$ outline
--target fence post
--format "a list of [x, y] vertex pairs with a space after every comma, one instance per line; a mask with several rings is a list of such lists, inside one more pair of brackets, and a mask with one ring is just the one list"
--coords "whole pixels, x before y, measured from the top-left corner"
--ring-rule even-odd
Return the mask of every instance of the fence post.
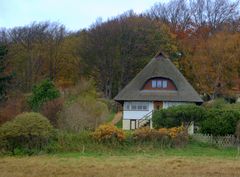
[[208, 135], [210, 138], [210, 144], [214, 143], [212, 141], [212, 135], [208, 134]]

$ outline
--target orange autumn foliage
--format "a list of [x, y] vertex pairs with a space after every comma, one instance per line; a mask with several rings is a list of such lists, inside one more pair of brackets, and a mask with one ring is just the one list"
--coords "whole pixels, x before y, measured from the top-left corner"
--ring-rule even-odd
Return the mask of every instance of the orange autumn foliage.
[[200, 93], [205, 93], [213, 97], [220, 95], [232, 95], [232, 91], [236, 83], [234, 82], [237, 78], [239, 70], [240, 62], [239, 58], [240, 52], [240, 35], [236, 33], [223, 32], [219, 32], [215, 34], [210, 36], [191, 36], [188, 41], [186, 39], [183, 43], [183, 50], [185, 51], [185, 55], [181, 61], [181, 65], [187, 78]]

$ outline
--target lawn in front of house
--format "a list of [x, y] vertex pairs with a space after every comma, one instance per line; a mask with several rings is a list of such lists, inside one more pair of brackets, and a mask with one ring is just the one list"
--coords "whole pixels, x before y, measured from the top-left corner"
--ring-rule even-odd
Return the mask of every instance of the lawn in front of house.
[[170, 148], [165, 147], [161, 148], [160, 146], [149, 143], [141, 144], [137, 145], [119, 146], [104, 146], [99, 144], [93, 149], [90, 145], [88, 150], [87, 145], [84, 150], [80, 149], [77, 151], [73, 151], [69, 152], [65, 151], [62, 152], [50, 153], [50, 155], [62, 157], [77, 157], [75, 158], [84, 157], [94, 157], [117, 156], [139, 156], [137, 155], [146, 156], [165, 156], [188, 157], [205, 157], [222, 158], [233, 159], [240, 158], [237, 148], [222, 148], [205, 143], [199, 142], [194, 140], [190, 140], [190, 141], [185, 147], [181, 148]]

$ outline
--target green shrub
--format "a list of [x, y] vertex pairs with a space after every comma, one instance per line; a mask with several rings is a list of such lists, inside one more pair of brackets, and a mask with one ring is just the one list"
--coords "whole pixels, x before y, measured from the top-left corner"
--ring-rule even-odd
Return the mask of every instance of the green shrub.
[[96, 86], [94, 80], [88, 80], [82, 79], [73, 87], [69, 88], [67, 93], [65, 93], [66, 103], [66, 104], [70, 104], [75, 102], [79, 97], [84, 97], [89, 96], [94, 98], [98, 98], [102, 95], [98, 92], [97, 91]]
[[100, 99], [98, 99], [107, 105], [108, 106], [108, 110], [115, 113], [118, 111], [118, 105], [120, 104], [115, 101], [110, 99], [102, 98]]
[[14, 153], [16, 149], [20, 149], [26, 151], [30, 153], [34, 150], [40, 150], [47, 144], [52, 131], [52, 127], [47, 118], [38, 113], [35, 113], [31, 112], [29, 113], [23, 113], [17, 116], [11, 121], [9, 121], [4, 124], [0, 127], [0, 135], [1, 149], [7, 151], [11, 151], [14, 155]]
[[28, 102], [30, 106], [33, 111], [39, 111], [43, 103], [48, 102], [46, 101], [52, 100], [59, 97], [60, 95], [60, 93], [53, 83], [53, 82], [48, 79], [47, 79], [45, 80], [44, 80], [40, 83], [34, 86], [32, 90], [32, 94], [29, 98]]
[[236, 109], [240, 110], [240, 103], [231, 102], [227, 102], [226, 99], [222, 98], [217, 98], [219, 99], [211, 100], [209, 101], [204, 103], [203, 106], [209, 109], [213, 108], [220, 109]]
[[92, 138], [91, 137], [91, 132], [89, 131], [83, 131], [76, 133], [69, 132], [58, 130], [56, 131], [55, 131], [54, 135], [47, 147], [44, 148], [45, 151], [50, 153], [63, 152], [70, 152], [74, 151], [78, 152], [82, 152], [90, 150], [92, 150], [92, 151], [97, 149], [96, 144]]
[[106, 121], [108, 113], [108, 109], [106, 104], [102, 102], [91, 96], [85, 96], [79, 97], [72, 102], [65, 105], [60, 113], [59, 112], [58, 126], [60, 129], [73, 132], [79, 132], [85, 130], [94, 130], [102, 123]]
[[201, 127], [200, 130], [202, 133], [211, 134], [215, 136], [221, 135], [234, 134], [238, 120], [240, 120], [240, 112], [236, 110], [228, 109], [209, 109], [205, 115], [205, 119], [201, 122], [200, 127]]
[[226, 104], [228, 104], [226, 100], [223, 98], [216, 98], [218, 99], [211, 100], [207, 102], [206, 102], [202, 105], [207, 108], [214, 108], [219, 109], [224, 108]]
[[226, 104], [224, 107], [224, 109], [233, 110], [240, 111], [240, 103], [236, 103], [234, 104]]
[[162, 109], [158, 111], [155, 111], [153, 115], [153, 125], [155, 128], [159, 128], [166, 127], [166, 128], [173, 127], [181, 126], [183, 122], [187, 127], [192, 121], [197, 122], [201, 121], [204, 117], [204, 115], [206, 111], [203, 107], [190, 104], [192, 105], [184, 105], [174, 106], [167, 109]]
[[62, 98], [56, 98], [58, 99], [51, 100], [44, 103], [43, 104], [41, 108], [40, 113], [47, 118], [54, 127], [57, 127], [57, 124], [59, 116], [58, 115], [61, 111], [63, 109], [64, 101]]
[[83, 79], [76, 85], [68, 90], [68, 91], [65, 95], [65, 100], [64, 105], [62, 109], [58, 114], [58, 118], [57, 125], [59, 129], [70, 132], [77, 132], [89, 130], [95, 130], [98, 126], [104, 122], [106, 122], [109, 114], [108, 106], [103, 99], [100, 99], [100, 92], [99, 94], [92, 79], [88, 81]]

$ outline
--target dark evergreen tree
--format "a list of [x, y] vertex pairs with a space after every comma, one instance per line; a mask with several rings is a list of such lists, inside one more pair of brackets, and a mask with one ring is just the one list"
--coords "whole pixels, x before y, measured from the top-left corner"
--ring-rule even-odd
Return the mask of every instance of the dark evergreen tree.
[[9, 83], [11, 79], [11, 75], [7, 74], [6, 71], [6, 57], [5, 57], [7, 54], [7, 50], [6, 46], [1, 45], [0, 48], [0, 102], [1, 102], [6, 99], [7, 89], [8, 83]]

